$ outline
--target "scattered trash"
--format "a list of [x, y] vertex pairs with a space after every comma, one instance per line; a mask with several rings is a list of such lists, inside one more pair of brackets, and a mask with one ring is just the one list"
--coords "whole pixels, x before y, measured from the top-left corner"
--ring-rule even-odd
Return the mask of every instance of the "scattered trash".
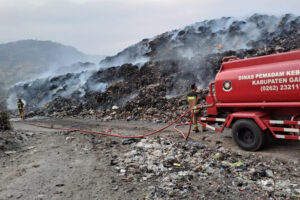
[[25, 134], [26, 136], [30, 136], [30, 137], [34, 135], [34, 133], [30, 132], [26, 132]]
[[112, 110], [116, 110], [120, 108], [117, 106], [112, 106]]
[[120, 188], [117, 186], [113, 187], [112, 186], [112, 190], [116, 191]]
[[23, 151], [31, 150], [37, 147], [34, 146], [31, 146], [23, 148]]
[[64, 184], [60, 183], [62, 184], [57, 184], [54, 186], [58, 187], [62, 187], [66, 185]]
[[220, 153], [216, 153], [214, 157], [215, 159], [219, 160], [220, 159], [222, 155]]
[[18, 152], [14, 151], [5, 151], [4, 153], [8, 155], [14, 154]]
[[173, 166], [180, 167], [182, 165], [178, 163], [173, 163]]
[[240, 161], [238, 162], [232, 163], [232, 167], [240, 167], [240, 166], [244, 165], [244, 163]]
[[[123, 181], [137, 183], [155, 180], [155, 184], [153, 187], [149, 186], [149, 192], [146, 196], [153, 198], [169, 199], [170, 196], [174, 199], [182, 199], [187, 198], [184, 194], [197, 194], [200, 188], [207, 188], [201, 191], [201, 198], [208, 199], [213, 197], [222, 197], [226, 196], [234, 199], [243, 198], [246, 191], [249, 198], [255, 198], [260, 194], [274, 192], [274, 197], [278, 198], [289, 197], [293, 194], [297, 195], [297, 191], [290, 188], [299, 182], [290, 182], [286, 180], [281, 180], [281, 176], [277, 173], [282, 169], [286, 170], [287, 166], [282, 164], [279, 160], [266, 159], [262, 157], [256, 156], [249, 157], [249, 152], [233, 152], [224, 148], [206, 146], [197, 142], [176, 143], [171, 139], [158, 137], [156, 138], [143, 138], [135, 144], [131, 146], [131, 150], [122, 155], [119, 155], [111, 160], [111, 164], [114, 168], [119, 169]], [[276, 187], [274, 180], [276, 177]], [[193, 152], [196, 148], [198, 150]]]
[[135, 138], [132, 138], [128, 139], [123, 139], [122, 144], [125, 145], [129, 145], [133, 143], [135, 143], [139, 141], [140, 140]]
[[74, 140], [76, 138], [72, 136], [69, 136], [67, 137], [66, 138], [67, 142], [69, 140]]
[[273, 174], [272, 170], [266, 170], [265, 172], [267, 177], [272, 178], [274, 178], [274, 174]]
[[116, 160], [111, 160], [110, 165], [113, 165], [111, 166], [116, 165], [118, 164], [118, 161]]
[[40, 164], [36, 164], [32, 165], [33, 168], [37, 168], [40, 167]]

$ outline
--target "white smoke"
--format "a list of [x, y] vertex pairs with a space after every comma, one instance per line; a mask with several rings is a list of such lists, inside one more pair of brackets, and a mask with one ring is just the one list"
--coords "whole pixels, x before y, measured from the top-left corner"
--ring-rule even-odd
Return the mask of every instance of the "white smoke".
[[120, 66], [124, 64], [128, 64], [128, 63], [139, 66], [140, 67], [144, 64], [150, 60], [150, 59], [146, 54], [150, 52], [151, 52], [151, 50], [148, 39], [146, 39], [142, 41], [127, 48], [116, 55], [111, 57], [107, 57], [103, 60], [100, 63], [101, 66], [105, 68], [115, 66]]
[[[203, 59], [206, 56], [213, 53], [221, 53], [226, 51], [252, 48], [252, 41], [261, 41], [265, 34], [272, 33], [275, 37], [284, 17], [280, 17], [263, 15], [254, 15], [248, 18], [242, 19], [228, 17], [212, 20], [208, 20], [190, 25], [180, 29], [167, 32], [149, 39], [145, 39], [138, 43], [127, 48], [121, 52], [114, 56], [108, 57], [101, 61], [99, 65], [91, 63], [78, 63], [67, 67], [59, 68], [55, 67], [50, 71], [41, 74], [40, 79], [33, 80], [26, 82], [16, 84], [11, 91], [7, 102], [9, 109], [15, 108], [15, 99], [24, 96], [30, 99], [38, 98], [33, 95], [41, 93], [44, 87], [46, 91], [37, 97], [41, 100], [36, 104], [42, 105], [50, 101], [59, 96], [67, 97], [71, 95], [75, 92], [79, 92], [82, 97], [87, 90], [100, 92], [104, 92], [111, 83], [97, 80], [92, 80], [92, 75], [100, 69], [103, 70], [109, 67], [118, 66], [129, 63], [140, 66], [149, 61], [176, 60], [187, 61], [188, 65], [182, 62], [180, 68], [182, 76], [174, 79], [177, 85], [172, 90], [167, 92], [167, 99], [181, 94], [187, 88], [180, 88], [180, 85], [186, 85], [185, 81], [190, 78], [185, 76], [192, 74], [196, 80], [192, 81], [200, 81], [199, 88], [204, 87], [204, 83], [213, 78], [210, 76], [203, 77], [203, 74], [207, 74]], [[283, 29], [289, 29], [289, 23], [297, 17], [294, 16], [288, 16], [285, 22]], [[26, 94], [27, 89], [32, 88], [32, 93]], [[126, 99], [121, 100], [126, 102]], [[71, 73], [70, 75], [65, 73]]]
[[168, 33], [170, 36], [173, 47], [180, 47], [177, 54], [189, 59], [197, 55], [206, 55], [212, 53], [217, 53], [230, 50], [247, 49], [252, 47], [248, 42], [258, 40], [266, 33], [275, 32], [282, 18], [281, 17], [262, 15], [254, 15], [245, 19], [229, 17], [224, 17], [219, 19], [211, 20], [195, 23], [189, 26]]
[[133, 93], [135, 94], [131, 94], [123, 98], [118, 101], [118, 104], [121, 105], [121, 106], [130, 101], [139, 95], [137, 94], [139, 93]]
[[[66, 97], [72, 94], [73, 92], [78, 91], [82, 97], [85, 93], [85, 89], [87, 81], [93, 73], [93, 71], [84, 71], [84, 72], [62, 75], [63, 76], [53, 77], [51, 76], [47, 78], [34, 80], [15, 84], [10, 90], [8, 99], [7, 100], [7, 108], [11, 110], [16, 109], [16, 99], [21, 97], [27, 99], [33, 100], [38, 97], [33, 96], [36, 90], [37, 95], [43, 94], [40, 98], [39, 96], [39, 101], [37, 101], [35, 106], [41, 106], [51, 101], [55, 98], [59, 96]], [[92, 88], [94, 91], [98, 91], [100, 92], [104, 91], [103, 87], [105, 88], [104, 84], [99, 83], [99, 87], [96, 83]]]
[[17, 102], [18, 98], [16, 94], [15, 93], [11, 93], [13, 94], [10, 94], [7, 100], [7, 108], [10, 110], [16, 110], [17, 108]]
[[93, 91], [102, 92], [106, 91], [107, 87], [108, 87], [108, 83], [105, 83], [101, 82], [99, 83], [89, 84], [89, 88]]

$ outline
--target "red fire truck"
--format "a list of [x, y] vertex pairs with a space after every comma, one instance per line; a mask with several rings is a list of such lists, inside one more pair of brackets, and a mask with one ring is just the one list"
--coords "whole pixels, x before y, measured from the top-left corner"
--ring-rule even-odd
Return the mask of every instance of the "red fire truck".
[[[290, 52], [245, 59], [239, 59], [233, 56], [223, 58], [222, 66], [216, 76], [215, 82], [209, 84], [210, 92], [206, 98], [207, 104], [211, 105], [207, 110], [207, 117], [200, 118], [200, 124], [216, 131], [222, 132], [225, 128], [232, 128], [232, 135], [236, 144], [243, 149], [250, 151], [255, 151], [262, 147], [268, 134], [280, 139], [300, 140], [299, 128], [300, 122], [298, 120], [300, 117], [300, 50]], [[219, 129], [210, 125], [212, 121], [223, 123], [223, 127]]]

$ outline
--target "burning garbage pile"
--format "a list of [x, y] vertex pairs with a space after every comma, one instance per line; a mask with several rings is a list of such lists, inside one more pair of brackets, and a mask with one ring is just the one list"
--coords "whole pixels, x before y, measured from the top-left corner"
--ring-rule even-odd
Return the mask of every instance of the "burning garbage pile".
[[293, 50], [300, 47], [300, 35], [298, 31], [300, 27], [300, 18], [292, 15], [286, 15], [279, 17], [256, 14], [244, 20], [238, 20], [228, 17], [196, 23], [179, 30], [164, 33], [153, 38], [144, 40], [128, 48], [114, 56], [102, 60], [99, 66], [106, 67], [98, 70], [67, 74], [44, 79], [40, 79], [27, 83], [14, 86], [10, 91], [9, 103], [14, 104], [13, 98], [22, 97], [27, 103], [27, 111], [33, 111], [29, 115], [71, 116], [95, 117], [107, 120], [113, 119], [132, 120], [148, 120], [160, 122], [165, 122], [174, 118], [187, 109], [185, 95], [191, 83], [197, 83], [200, 88], [205, 88], [201, 91], [206, 94], [208, 83], [213, 80], [222, 62], [222, 57], [235, 55], [239, 58], [246, 58]]
[[[130, 64], [126, 64], [119, 67], [110, 68], [100, 71], [94, 73], [87, 82], [87, 86], [92, 82], [106, 82], [108, 85], [105, 92], [96, 92], [88, 89], [82, 97], [78, 94], [74, 93], [69, 98], [61, 97], [56, 98], [39, 109], [31, 113], [31, 115], [62, 116], [71, 116], [94, 117], [107, 120], [117, 119], [126, 120], [150, 120], [156, 122], [166, 122], [170, 119], [174, 119], [179, 114], [187, 109], [185, 96], [180, 95], [169, 99], [167, 93], [173, 89], [176, 85], [173, 79], [180, 76], [188, 76], [178, 71], [178, 66], [173, 62], [172, 73], [164, 66], [172, 65], [169, 60], [164, 62], [148, 62], [140, 68]], [[186, 92], [187, 86], [197, 79], [190, 73], [191, 80], [183, 82], [181, 86]]]
[[194, 142], [190, 141], [185, 143], [175, 142], [171, 139], [159, 137], [160, 138], [147, 138], [140, 140], [124, 140], [122, 145], [130, 145], [131, 150], [124, 154], [112, 155], [110, 163], [111, 167], [116, 171], [123, 180], [134, 183], [151, 183], [145, 188], [147, 199], [202, 199], [207, 198], [212, 199], [256, 199], [254, 198], [265, 199], [269, 198], [276, 199], [299, 198], [300, 194], [300, 187], [298, 179], [298, 175], [299, 167], [293, 162], [289, 163], [275, 159], [266, 159], [253, 153], [241, 152], [233, 152], [223, 148], [221, 144], [213, 146], [207, 146], [201, 142]]

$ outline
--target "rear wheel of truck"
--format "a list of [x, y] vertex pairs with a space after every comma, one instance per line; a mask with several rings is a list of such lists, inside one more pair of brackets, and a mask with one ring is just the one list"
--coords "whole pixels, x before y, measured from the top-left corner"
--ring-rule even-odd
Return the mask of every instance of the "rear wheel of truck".
[[235, 142], [239, 147], [245, 150], [250, 151], [256, 151], [261, 148], [264, 142], [265, 138], [265, 136], [263, 132], [258, 126], [255, 122], [249, 119], [240, 119], [234, 123], [232, 130], [232, 135]]

